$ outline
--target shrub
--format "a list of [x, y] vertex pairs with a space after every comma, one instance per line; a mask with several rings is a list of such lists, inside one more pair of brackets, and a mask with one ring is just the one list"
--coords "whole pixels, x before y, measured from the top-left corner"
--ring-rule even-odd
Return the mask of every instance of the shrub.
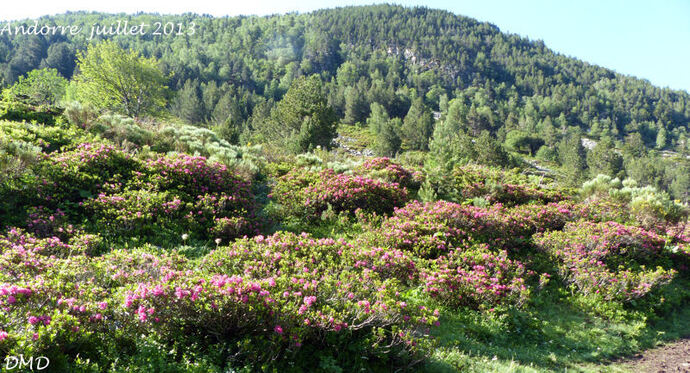
[[83, 104], [77, 101], [68, 102], [65, 106], [64, 115], [68, 122], [73, 125], [82, 128], [87, 128], [91, 126], [95, 121], [98, 117], [98, 111], [89, 104]]
[[0, 184], [10, 183], [24, 175], [30, 172], [30, 168], [35, 164], [40, 157], [41, 152], [39, 147], [23, 141], [12, 139], [0, 132]]
[[[305, 234], [278, 233], [272, 236], [240, 240], [230, 246], [217, 249], [202, 260], [200, 274], [173, 276], [169, 279], [130, 287], [124, 295], [124, 304], [130, 311], [133, 323], [141, 325], [142, 320], [147, 326], [164, 334], [180, 329], [220, 336], [251, 335], [254, 341], [266, 341], [271, 343], [243, 347], [264, 358], [284, 353], [286, 349], [298, 349], [303, 345], [320, 346], [333, 343], [350, 343], [369, 334], [373, 337], [381, 330], [367, 354], [376, 354], [378, 344], [405, 350], [412, 348], [410, 336], [404, 329], [409, 325], [429, 325], [436, 320], [435, 316], [424, 310], [405, 308], [395, 281], [384, 278], [359, 259], [369, 257], [367, 252], [358, 253], [354, 247], [341, 240], [315, 239]], [[338, 335], [348, 336], [339, 342]]]
[[581, 189], [581, 194], [591, 200], [607, 199], [626, 205], [626, 209], [630, 212], [636, 223], [648, 228], [668, 222], [677, 222], [686, 217], [688, 213], [687, 208], [671, 200], [668, 193], [659, 191], [651, 186], [639, 187], [633, 179], [627, 179], [621, 182], [618, 178], [613, 179], [605, 175], [599, 175], [595, 178], [584, 183]]
[[428, 178], [430, 185], [439, 198], [460, 203], [477, 198], [482, 198], [491, 203], [501, 203], [508, 206], [531, 203], [543, 203], [556, 202], [568, 199], [568, 190], [547, 185], [532, 184], [527, 176], [521, 174], [515, 169], [504, 171], [499, 168], [470, 164], [463, 166], [456, 166], [445, 171], [439, 169], [431, 170]]
[[89, 252], [90, 239], [86, 237], [67, 244], [56, 238], [38, 239], [19, 230], [10, 230], [7, 235], [0, 237], [0, 303], [3, 310], [0, 317], [6, 337], [0, 344], [3, 351], [12, 354], [46, 355], [52, 360], [60, 360], [67, 354], [81, 354], [86, 357], [96, 358], [95, 350], [98, 343], [93, 333], [107, 333], [104, 322], [108, 317], [106, 295], [100, 286], [95, 286], [88, 281], [90, 271], [83, 265], [88, 261], [83, 254]]
[[[301, 354], [309, 355], [314, 351], [351, 351], [343, 355], [333, 354], [344, 364], [362, 359], [386, 361], [387, 366], [405, 366], [427, 351], [425, 339], [418, 334], [437, 322], [439, 312], [408, 305], [401, 295], [402, 289], [396, 280], [383, 278], [371, 265], [381, 260], [344, 242], [327, 239], [316, 240], [306, 235], [283, 234], [240, 240], [231, 246], [219, 248], [204, 258], [199, 266], [175, 253], [164, 253], [152, 247], [129, 250], [116, 250], [97, 258], [80, 254], [87, 251], [54, 238], [40, 239], [14, 229], [0, 239], [0, 298], [2, 329], [1, 349], [8, 353], [28, 353], [47, 356], [53, 362], [64, 362], [68, 366], [78, 358], [91, 359], [106, 367], [113, 361], [99, 353], [103, 348], [128, 349], [135, 338], [154, 339], [171, 347], [179, 341], [194, 341], [194, 347], [179, 345], [185, 355], [193, 348], [211, 348], [215, 345], [225, 346], [222, 353], [232, 366], [253, 366], [284, 367]], [[370, 260], [367, 264], [352, 265]]]
[[[227, 242], [235, 238], [259, 233], [260, 223], [250, 183], [242, 179], [224, 165], [208, 161], [203, 157], [180, 155], [153, 158], [142, 162], [111, 146], [86, 143], [71, 151], [49, 154], [37, 165], [36, 170], [40, 178], [33, 186], [38, 193], [27, 193], [20, 202], [30, 215], [27, 227], [39, 234], [56, 234], [67, 240], [71, 231], [103, 232], [105, 239], [118, 241], [134, 237], [158, 244], [169, 245], [180, 241], [182, 234], [187, 234], [196, 239], [205, 240], [219, 238]], [[57, 225], [56, 216], [61, 223]]]
[[151, 131], [144, 128], [139, 124], [135, 123], [134, 119], [115, 114], [104, 114], [94, 121], [85, 126], [92, 133], [97, 134], [112, 141], [124, 148], [140, 148], [146, 145], [151, 146], [154, 142], [156, 135]]
[[96, 197], [88, 200], [82, 205], [92, 214], [92, 222], [97, 230], [114, 237], [124, 236], [131, 237], [147, 237], [163, 235], [168, 231], [173, 231], [176, 237], [181, 229], [176, 229], [183, 215], [184, 206], [181, 200], [168, 192], [154, 192], [147, 190], [127, 190], [123, 192], [108, 194], [101, 193]]
[[505, 171], [495, 168], [469, 165], [462, 167], [456, 167], [452, 172], [453, 188], [461, 194], [456, 197], [460, 201], [480, 197], [484, 198], [491, 203], [501, 203], [509, 206], [537, 202], [543, 203], [556, 202], [567, 199], [564, 191], [555, 189], [546, 189], [530, 185], [527, 177], [519, 174], [515, 170]]
[[209, 239], [220, 238], [226, 242], [235, 238], [258, 233], [259, 223], [256, 213], [256, 205], [248, 183], [238, 177], [225, 166], [218, 163], [209, 163], [204, 157], [176, 156], [159, 158], [146, 161], [141, 171], [137, 171], [131, 180], [126, 181], [124, 187], [118, 184], [104, 184], [109, 190], [99, 193], [98, 196], [87, 201], [83, 205], [94, 218], [94, 229], [104, 231], [115, 237], [146, 237], [151, 242], [178, 242], [182, 234], [190, 234], [199, 239]]
[[50, 154], [37, 167], [36, 173], [44, 180], [37, 186], [37, 198], [49, 206], [66, 202], [77, 202], [98, 193], [99, 188], [105, 183], [111, 183], [120, 182], [129, 178], [140, 166], [139, 162], [127, 154], [110, 145], [90, 143], [82, 143], [74, 150]]
[[535, 273], [527, 271], [522, 263], [508, 259], [506, 250], [496, 253], [489, 250], [487, 244], [482, 244], [455, 249], [433, 261], [432, 265], [422, 271], [421, 276], [424, 286], [424, 291], [434, 298], [454, 307], [464, 306], [483, 309], [500, 304], [510, 304], [521, 305], [528, 299], [530, 292], [526, 284], [526, 278]]
[[50, 125], [54, 125], [56, 123], [56, 119], [61, 114], [61, 110], [57, 108], [46, 107], [42, 106], [37, 106], [11, 98], [4, 97], [0, 97], [0, 120], [4, 120], [18, 122], [23, 122], [38, 123]]
[[79, 144], [85, 142], [91, 142], [91, 138], [82, 130], [74, 126], [54, 125], [48, 125], [28, 123], [4, 122], [0, 122], [0, 135], [6, 142], [17, 141], [30, 144], [39, 148], [46, 153], [51, 153], [65, 147], [71, 149], [75, 148]]
[[354, 171], [355, 174], [377, 179], [380, 179], [387, 182], [393, 182], [397, 183], [401, 186], [410, 189], [416, 189], [419, 187], [421, 176], [421, 172], [411, 172], [404, 168], [399, 164], [394, 162], [389, 158], [373, 158], [365, 161], [358, 167]]
[[206, 157], [192, 156], [179, 154], [171, 156], [152, 159], [147, 162], [144, 173], [137, 176], [144, 176], [142, 182], [151, 184], [156, 190], [166, 190], [177, 191], [191, 197], [209, 193], [247, 194], [249, 183], [238, 178], [225, 165], [215, 162], [207, 162]]
[[393, 249], [376, 247], [374, 248], [362, 248], [355, 250], [350, 250], [346, 256], [346, 261], [352, 264], [353, 268], [366, 268], [372, 271], [379, 273], [382, 278], [394, 278], [405, 284], [414, 284], [418, 281], [419, 270], [416, 263], [415, 257], [404, 251]]
[[407, 190], [396, 183], [389, 183], [362, 177], [337, 174], [331, 169], [327, 169], [318, 173], [295, 170], [281, 177], [273, 189], [271, 196], [277, 200], [285, 209], [287, 214], [309, 220], [318, 219], [329, 207], [336, 213], [345, 212], [353, 214], [356, 209], [382, 214], [391, 213], [395, 207], [401, 206], [407, 199]]
[[559, 229], [574, 216], [569, 203], [542, 205], [528, 205], [507, 209], [500, 205], [496, 205], [486, 208], [457, 204], [450, 202], [440, 201], [433, 203], [422, 203], [414, 201], [402, 208], [396, 209], [393, 215], [382, 223], [380, 228], [365, 236], [363, 240], [372, 245], [387, 247], [410, 251], [423, 258], [435, 258], [468, 240], [483, 242], [493, 246], [514, 249], [525, 246], [532, 234], [549, 229]]
[[534, 240], [538, 247], [552, 256], [559, 263], [560, 273], [566, 283], [572, 284], [583, 294], [599, 294], [605, 299], [627, 301], [643, 297], [652, 291], [669, 283], [677, 273], [670, 266], [667, 256], [662, 254], [665, 242], [660, 236], [637, 227], [626, 226], [613, 222], [595, 223], [589, 222], [567, 223], [563, 231], [555, 231], [537, 234]]
[[537, 159], [548, 162], [556, 162], [558, 158], [556, 151], [552, 148], [548, 146], [545, 145], [540, 147], [535, 156], [536, 156]]
[[608, 199], [588, 199], [576, 205], [577, 215], [581, 217], [584, 220], [595, 222], [613, 221], [623, 224], [631, 221], [631, 217], [628, 206], [624, 203], [615, 201]]

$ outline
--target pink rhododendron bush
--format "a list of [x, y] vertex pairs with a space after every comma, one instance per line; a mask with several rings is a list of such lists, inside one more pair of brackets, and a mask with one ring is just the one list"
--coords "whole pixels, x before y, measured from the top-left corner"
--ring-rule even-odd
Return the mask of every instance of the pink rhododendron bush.
[[[502, 304], [509, 304], [520, 305], [527, 301], [531, 291], [527, 285], [526, 279], [531, 280], [536, 274], [532, 271], [526, 269], [524, 265], [518, 261], [509, 259], [506, 250], [495, 253], [488, 249], [488, 245], [482, 244], [475, 247], [456, 248], [433, 261], [430, 266], [424, 269], [421, 275], [424, 285], [424, 291], [444, 303], [454, 306], [468, 306], [474, 308], [482, 308]], [[544, 285], [548, 275], [544, 274], [541, 280], [540, 286]]]
[[310, 220], [320, 217], [323, 212], [330, 208], [336, 212], [353, 212], [357, 209], [383, 214], [392, 212], [394, 208], [402, 206], [408, 199], [408, 190], [395, 182], [387, 182], [360, 176], [354, 176], [335, 173], [331, 168], [317, 173], [297, 169], [281, 177], [272, 190], [272, 197], [283, 206], [287, 214]]
[[396, 209], [390, 218], [383, 221], [380, 228], [367, 235], [365, 241], [375, 244], [411, 251], [422, 257], [434, 258], [447, 252], [456, 245], [466, 240], [473, 240], [490, 244], [495, 247], [516, 249], [525, 244], [533, 233], [553, 229], [560, 229], [573, 217], [572, 204], [565, 202], [542, 205], [527, 205], [510, 208], [498, 204], [485, 208], [440, 201], [433, 203], [422, 203], [414, 201], [401, 208]]
[[438, 323], [438, 311], [406, 303], [401, 294], [404, 290], [399, 281], [376, 269], [397, 261], [377, 258], [341, 240], [311, 238], [307, 235], [282, 234], [241, 240], [230, 246], [220, 247], [196, 263], [174, 253], [156, 253], [155, 249], [119, 250], [97, 257], [80, 254], [67, 256], [63, 253], [88, 251], [81, 247], [87, 240], [72, 244], [55, 239], [38, 239], [19, 230], [0, 239], [0, 301], [3, 338], [0, 342], [0, 349], [9, 353], [30, 351], [55, 357], [80, 353], [82, 357], [96, 357], [92, 344], [107, 339], [114, 330], [134, 338], [139, 335], [151, 335], [164, 341], [189, 336], [212, 340], [216, 343], [238, 341], [251, 335], [252, 343], [238, 347], [238, 363], [267, 361], [306, 348], [344, 347], [351, 343], [364, 343], [361, 353], [375, 356], [383, 351], [408, 351], [402, 358], [416, 355], [428, 343], [416, 334]]
[[572, 284], [581, 292], [587, 294], [600, 294], [604, 299], [628, 301], [643, 297], [657, 289], [665, 286], [678, 274], [670, 255], [664, 252], [666, 241], [656, 234], [637, 227], [623, 225], [613, 222], [596, 223], [579, 221], [567, 224], [563, 231], [555, 231], [538, 234], [535, 238], [536, 245], [551, 255], [558, 263], [560, 273], [566, 283]]
[[256, 206], [249, 182], [243, 180], [222, 164], [208, 162], [205, 158], [185, 155], [167, 156], [139, 160], [112, 146], [85, 143], [70, 151], [51, 153], [37, 167], [37, 172], [43, 175], [43, 179], [35, 183], [33, 189], [21, 192], [26, 194], [25, 203], [38, 211], [28, 215], [27, 229], [44, 234], [49, 225], [56, 226], [55, 220], [45, 220], [57, 214], [62, 220], [112, 240], [121, 240], [128, 237], [146, 237], [147, 241], [168, 244], [178, 242], [183, 233], [200, 240], [212, 240], [219, 238], [227, 243], [237, 237], [256, 235], [260, 226]]
[[410, 171], [389, 158], [382, 157], [380, 158], [374, 158], [365, 160], [359, 167], [354, 170], [354, 173], [360, 175], [372, 178], [377, 178], [389, 182], [394, 182], [408, 189], [414, 189], [418, 188], [423, 176], [422, 172], [418, 171]]

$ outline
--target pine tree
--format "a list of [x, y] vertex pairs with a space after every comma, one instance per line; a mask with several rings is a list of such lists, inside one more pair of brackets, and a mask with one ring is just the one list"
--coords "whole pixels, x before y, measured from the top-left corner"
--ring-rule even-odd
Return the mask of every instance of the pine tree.
[[509, 132], [506, 136], [505, 142], [505, 146], [510, 150], [517, 152], [529, 153], [530, 155], [534, 155], [539, 148], [544, 145], [544, 141], [540, 138], [535, 136], [532, 136], [525, 132], [517, 130], [514, 130]]
[[242, 127], [243, 121], [241, 110], [237, 101], [230, 92], [226, 92], [217, 103], [212, 114], [212, 120], [216, 125], [217, 132], [227, 141], [233, 144], [238, 142]]
[[41, 68], [54, 68], [64, 77], [68, 79], [71, 78], [76, 66], [75, 55], [67, 42], [61, 42], [60, 43], [52, 44], [48, 49], [46, 58], [41, 63]]
[[550, 120], [548, 121], [545, 120], [541, 125], [541, 129], [540, 133], [545, 142], [545, 144], [551, 147], [555, 146], [557, 144], [558, 138], [556, 127], [552, 124]]
[[345, 106], [343, 123], [350, 124], [360, 123], [365, 120], [367, 112], [367, 104], [365, 96], [355, 87], [347, 87], [345, 90]]
[[499, 142], [494, 138], [491, 135], [488, 131], [483, 131], [475, 141], [474, 148], [477, 155], [475, 162], [493, 166], [504, 167], [509, 166], [511, 162], [510, 156]]
[[570, 134], [560, 141], [558, 148], [558, 151], [560, 162], [568, 179], [568, 182], [572, 185], [578, 185], [585, 179], [586, 159], [586, 151], [582, 144], [581, 135], [576, 132]]
[[455, 133], [466, 130], [466, 117], [468, 109], [460, 99], [453, 99], [449, 104], [448, 111], [443, 121], [443, 132], [437, 134], [440, 136], [450, 136]]
[[623, 164], [623, 157], [615, 151], [615, 146], [610, 137], [603, 137], [590, 152], [587, 153], [587, 164], [590, 170], [590, 175], [593, 177], [602, 174], [614, 177], [622, 170]]
[[664, 149], [667, 145], [667, 132], [664, 126], [660, 125], [659, 131], [658, 131], [656, 139], [656, 148], [660, 150]]
[[447, 93], [443, 93], [439, 98], [439, 111], [441, 112], [442, 118], [446, 116], [448, 112], [449, 106], [449, 99]]
[[375, 148], [376, 153], [382, 156], [393, 157], [400, 149], [402, 142], [399, 135], [400, 128], [402, 124], [401, 120], [398, 118], [393, 118], [395, 119], [385, 121], [380, 125], [380, 129], [377, 134]]
[[200, 93], [198, 81], [187, 80], [177, 94], [172, 106], [172, 112], [178, 117], [192, 124], [201, 123], [204, 119], [204, 110], [203, 103], [200, 98]]
[[370, 115], [366, 122], [368, 127], [372, 133], [377, 134], [379, 133], [383, 125], [390, 120], [390, 118], [384, 106], [376, 102], [371, 104]]
[[300, 77], [294, 80], [285, 96], [278, 104], [274, 113], [272, 124], [264, 133], [276, 140], [280, 141], [293, 140], [293, 150], [300, 152], [307, 151], [318, 146], [330, 148], [332, 139], [336, 136], [337, 118], [334, 111], [327, 103], [323, 90], [321, 80], [317, 74], [309, 77]]
[[404, 120], [401, 131], [404, 148], [412, 150], [428, 150], [429, 140], [432, 134], [434, 123], [433, 116], [430, 110], [425, 106], [421, 97], [417, 97], [413, 102]]
[[626, 157], [638, 158], [642, 157], [646, 155], [646, 147], [640, 133], [632, 133], [625, 137], [625, 142], [623, 148], [623, 152]]

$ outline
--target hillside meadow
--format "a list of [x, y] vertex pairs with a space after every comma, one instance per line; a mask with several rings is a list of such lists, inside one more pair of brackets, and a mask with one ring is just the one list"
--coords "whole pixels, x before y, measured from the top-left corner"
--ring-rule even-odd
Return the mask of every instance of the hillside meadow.
[[[411, 159], [365, 158], [321, 150], [296, 156], [280, 155], [260, 146], [233, 146], [223, 142], [207, 143], [205, 156], [184, 153], [208, 133], [185, 125], [159, 124], [121, 138], [78, 126], [58, 117], [54, 125], [2, 122], [3, 167], [0, 296], [0, 349], [4, 355], [47, 356], [54, 371], [379, 371], [402, 370], [441, 371], [547, 371], [552, 370], [601, 371], [606, 362], [687, 332], [690, 252], [687, 221], [680, 210], [674, 219], [632, 202], [642, 188], [601, 176], [576, 190], [525, 169], [506, 170], [473, 164], [455, 166], [440, 190], [452, 190], [447, 199], [424, 200], [422, 186], [433, 175]], [[142, 133], [152, 141], [144, 146], [121, 147], [134, 142]], [[189, 132], [187, 137], [165, 137], [172, 130]]]

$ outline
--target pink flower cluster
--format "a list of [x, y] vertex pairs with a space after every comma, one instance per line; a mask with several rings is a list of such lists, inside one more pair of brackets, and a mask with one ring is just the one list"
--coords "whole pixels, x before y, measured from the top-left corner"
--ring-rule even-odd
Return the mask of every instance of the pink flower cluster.
[[466, 306], [474, 308], [487, 307], [504, 303], [521, 305], [529, 296], [530, 292], [525, 282], [527, 277], [534, 275], [532, 271], [527, 271], [522, 263], [509, 259], [506, 251], [495, 253], [491, 252], [485, 244], [479, 246], [454, 249], [447, 254], [434, 260], [431, 266], [423, 270], [421, 276], [425, 292], [453, 306]]
[[224, 165], [219, 163], [209, 163], [205, 157], [180, 154], [175, 156], [163, 157], [151, 160], [146, 163], [146, 172], [154, 183], [162, 190], [177, 189], [193, 196], [223, 192], [234, 194], [248, 189], [249, 183], [240, 179]]
[[527, 205], [510, 208], [505, 208], [500, 204], [485, 208], [442, 201], [431, 203], [422, 203], [414, 201], [402, 208], [396, 209], [392, 216], [384, 221], [379, 229], [370, 234], [367, 241], [373, 245], [392, 247], [413, 252], [417, 255], [427, 258], [434, 258], [447, 252], [456, 245], [468, 240], [484, 242], [493, 246], [507, 248], [513, 250], [525, 245], [533, 233], [551, 229], [560, 229], [568, 221], [574, 217], [569, 202], [554, 203], [546, 205]]
[[394, 182], [406, 188], [413, 188], [418, 186], [419, 184], [418, 176], [407, 170], [397, 163], [386, 157], [368, 159], [354, 171], [356, 174], [372, 178], [379, 178], [389, 182]]
[[598, 294], [607, 299], [615, 299], [625, 301], [643, 297], [652, 291], [669, 283], [676, 275], [676, 270], [667, 266], [664, 251], [665, 241], [662, 237], [638, 227], [627, 226], [614, 222], [597, 223], [580, 221], [576, 223], [568, 223], [563, 231], [555, 231], [537, 234], [534, 241], [540, 249], [548, 253], [559, 262], [561, 275], [567, 283], [572, 284], [584, 294]]
[[318, 173], [306, 173], [302, 170], [297, 170], [289, 173], [280, 178], [272, 193], [272, 197], [278, 200], [290, 213], [303, 218], [312, 219], [320, 217], [322, 212], [331, 207], [335, 213], [340, 212], [354, 213], [356, 209], [383, 214], [391, 213], [395, 207], [402, 206], [408, 198], [408, 191], [397, 183], [390, 183], [359, 176], [354, 176], [335, 173], [331, 168]]

